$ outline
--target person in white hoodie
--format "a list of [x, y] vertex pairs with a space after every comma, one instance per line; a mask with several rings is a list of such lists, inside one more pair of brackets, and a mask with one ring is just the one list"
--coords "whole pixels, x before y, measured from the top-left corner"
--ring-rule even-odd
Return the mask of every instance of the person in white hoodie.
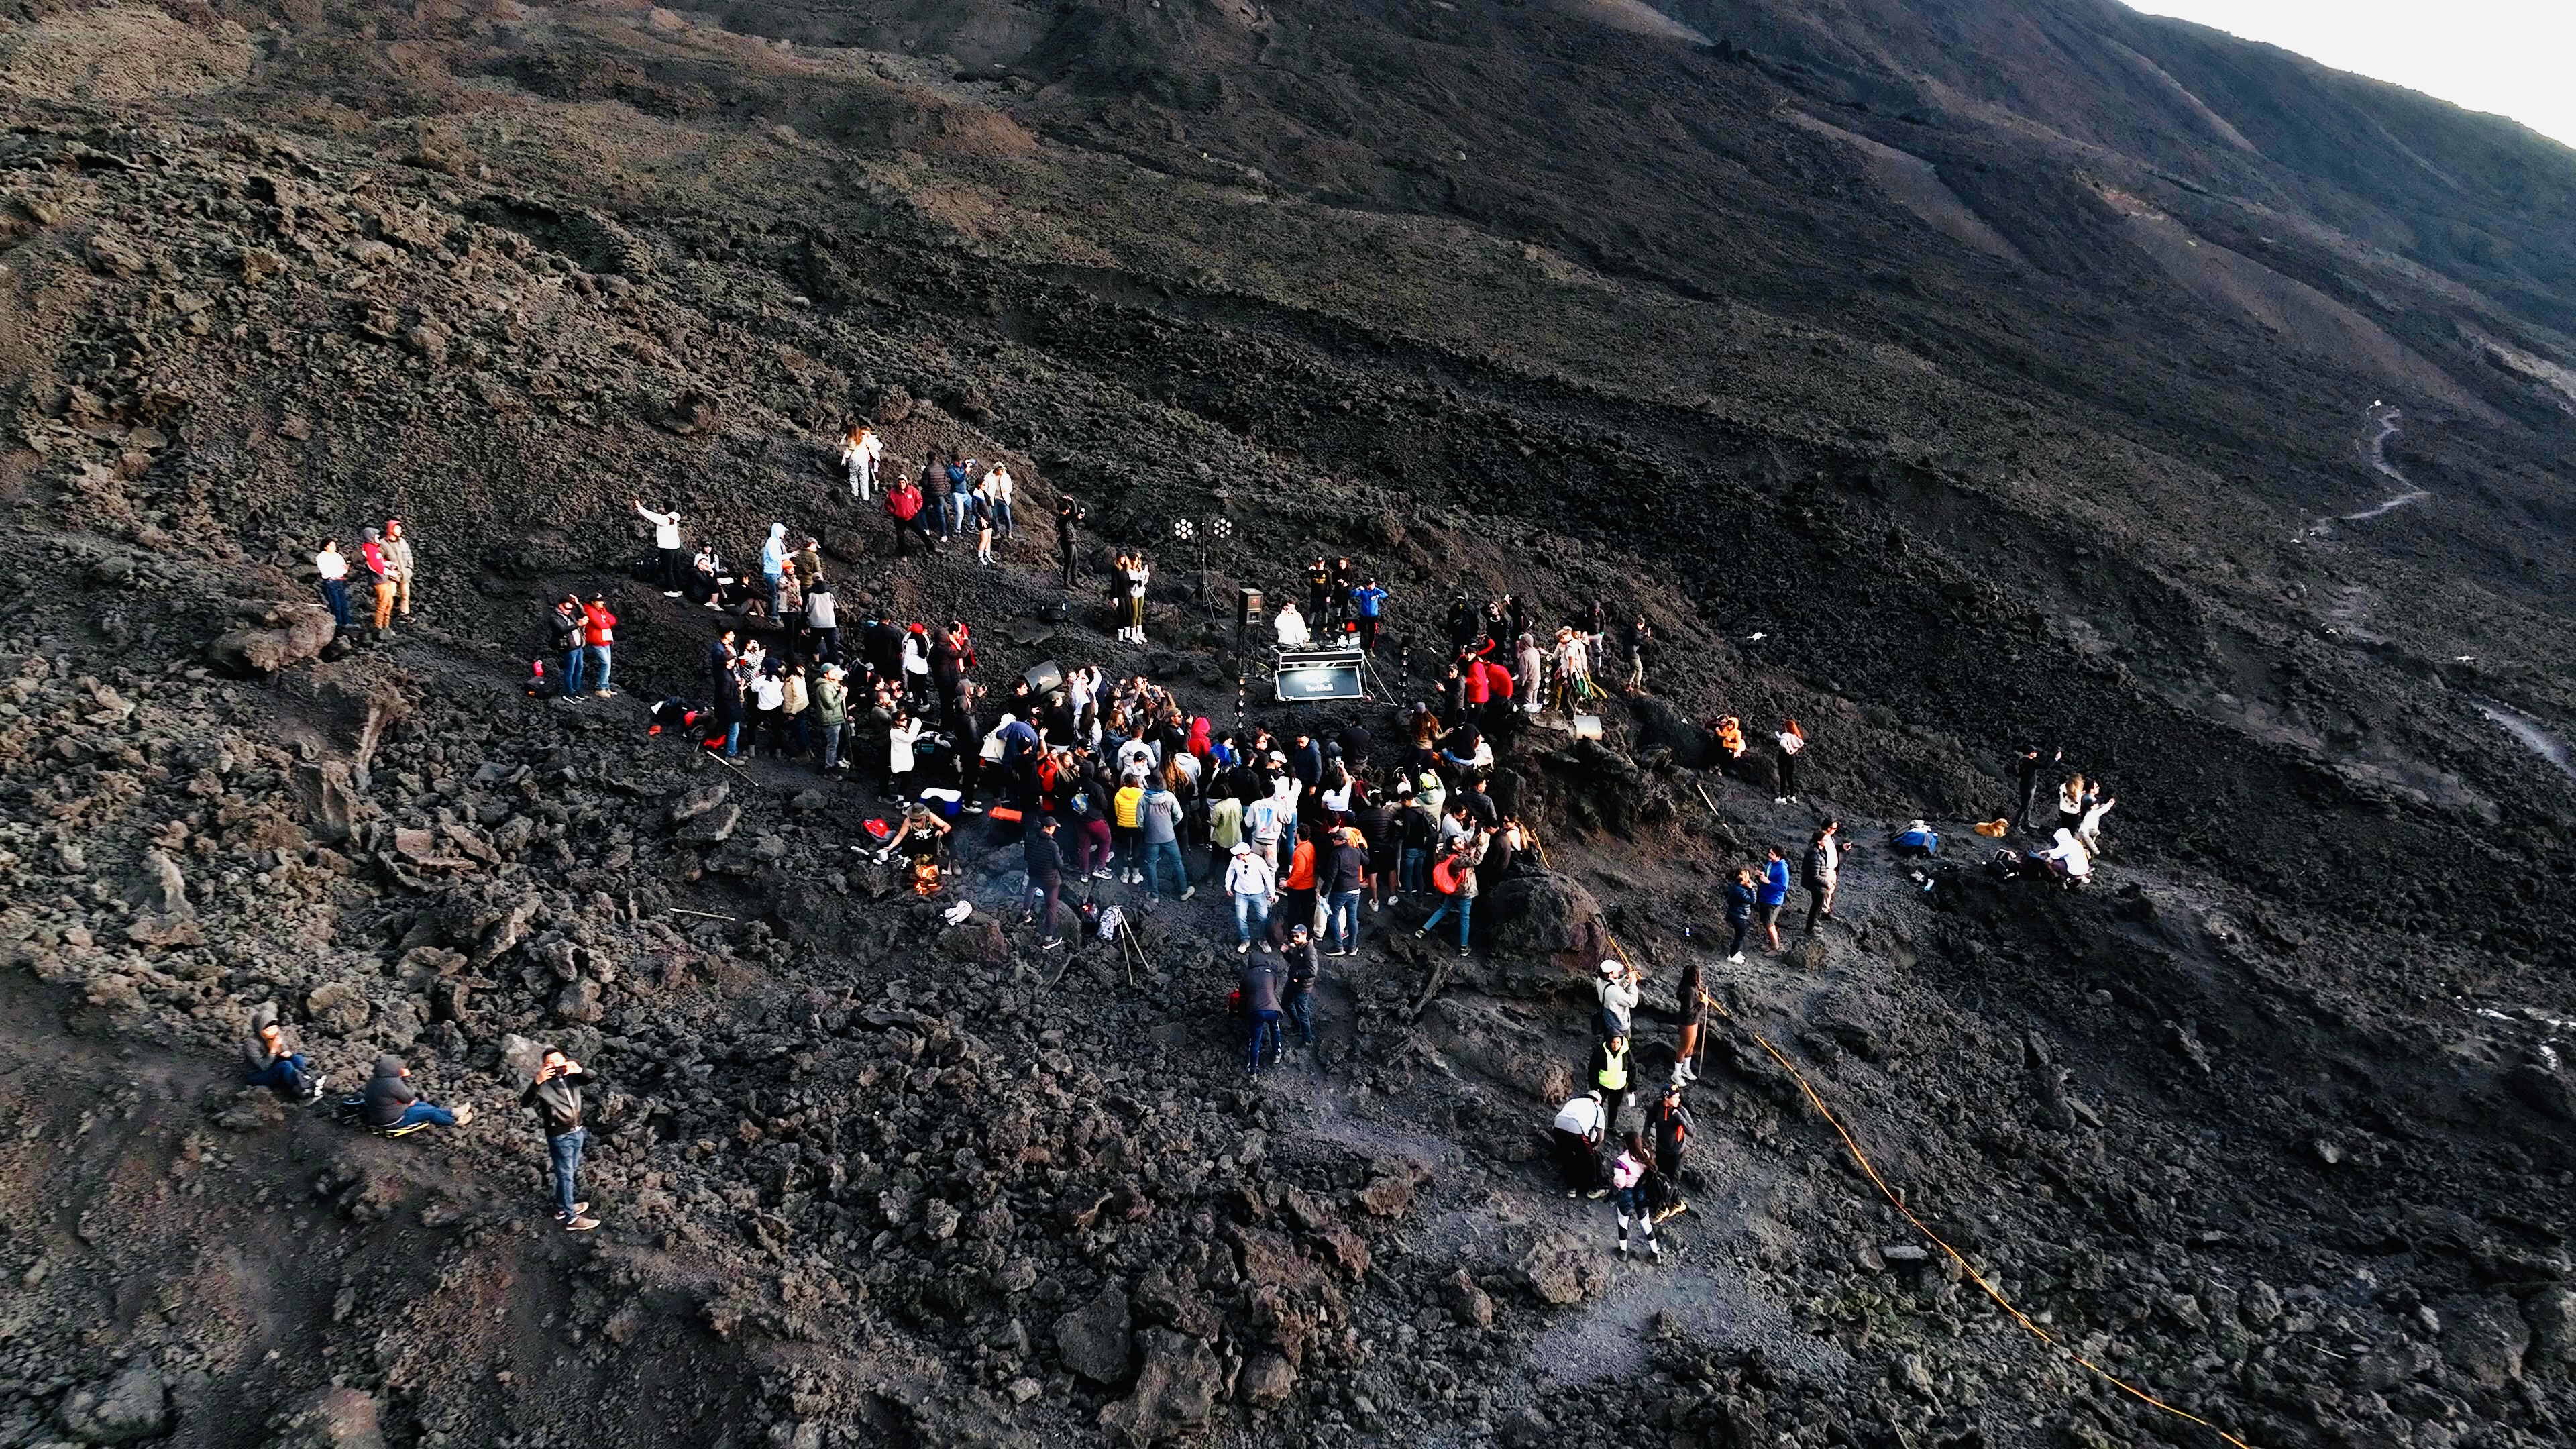
[[1278, 645], [1282, 650], [1303, 648], [1311, 643], [1311, 634], [1308, 626], [1294, 601], [1282, 603], [1274, 619], [1274, 624]]
[[647, 509], [637, 500], [630, 499], [635, 511], [655, 526], [655, 545], [659, 554], [664, 597], [679, 597], [682, 565], [681, 558], [683, 547], [680, 525], [681, 515], [677, 510], [662, 513]]
[[870, 499], [884, 449], [882, 440], [871, 426], [863, 423], [853, 427], [845, 439], [840, 458], [846, 470], [852, 497], [861, 500]]

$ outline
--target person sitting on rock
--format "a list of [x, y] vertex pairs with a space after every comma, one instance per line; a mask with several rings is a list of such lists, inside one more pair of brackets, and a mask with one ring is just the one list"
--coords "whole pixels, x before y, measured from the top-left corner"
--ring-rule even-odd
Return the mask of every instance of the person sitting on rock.
[[470, 1123], [474, 1112], [469, 1104], [452, 1110], [425, 1101], [410, 1080], [411, 1071], [398, 1056], [388, 1054], [377, 1058], [373, 1075], [363, 1091], [363, 1117], [369, 1127], [388, 1133], [424, 1125], [456, 1126]]
[[1554, 1120], [1553, 1135], [1568, 1199], [1584, 1195], [1596, 1200], [1608, 1195], [1598, 1149], [1605, 1133], [1605, 1109], [1599, 1093], [1583, 1093], [1565, 1102]]
[[951, 826], [935, 814], [926, 803], [914, 802], [907, 810], [903, 824], [885, 846], [875, 853], [881, 863], [900, 848], [910, 861], [910, 877], [916, 894], [926, 897], [937, 893], [940, 888], [939, 857]]
[[248, 1086], [269, 1086], [290, 1099], [306, 1102], [318, 1100], [327, 1086], [328, 1076], [310, 1074], [307, 1056], [300, 1052], [276, 1018], [276, 1008], [272, 1002], [255, 1009], [243, 1047]]

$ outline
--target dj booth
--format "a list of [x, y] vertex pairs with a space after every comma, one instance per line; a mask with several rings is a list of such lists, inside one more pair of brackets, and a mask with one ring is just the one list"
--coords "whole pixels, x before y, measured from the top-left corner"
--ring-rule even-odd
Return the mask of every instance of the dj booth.
[[1364, 655], [1356, 649], [1304, 649], [1277, 651], [1274, 674], [1275, 697], [1282, 703], [1300, 703], [1367, 698]]

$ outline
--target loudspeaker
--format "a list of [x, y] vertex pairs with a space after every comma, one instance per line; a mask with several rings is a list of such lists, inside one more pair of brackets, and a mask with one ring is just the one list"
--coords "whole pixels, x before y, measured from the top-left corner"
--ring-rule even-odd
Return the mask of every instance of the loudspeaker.
[[1263, 618], [1265, 610], [1262, 590], [1250, 587], [1240, 587], [1238, 593], [1238, 625], [1247, 627]]
[[1063, 686], [1063, 676], [1057, 662], [1047, 659], [1033, 666], [1025, 672], [1024, 678], [1033, 693], [1042, 696]]

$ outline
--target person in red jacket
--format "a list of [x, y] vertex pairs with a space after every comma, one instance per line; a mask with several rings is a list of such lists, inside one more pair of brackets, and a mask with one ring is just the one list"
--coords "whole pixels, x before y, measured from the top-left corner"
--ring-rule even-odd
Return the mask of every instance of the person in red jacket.
[[926, 522], [922, 517], [923, 496], [915, 481], [899, 474], [885, 495], [884, 508], [894, 527], [897, 558], [909, 556], [911, 535], [919, 533], [927, 544], [930, 540]]
[[612, 698], [617, 692], [610, 687], [616, 617], [609, 609], [602, 594], [594, 593], [583, 611], [583, 626], [587, 664], [595, 671], [593, 697]]
[[1490, 735], [1497, 733], [1510, 714], [1516, 686], [1510, 669], [1492, 660], [1478, 660], [1475, 667], [1484, 672], [1486, 677], [1488, 700], [1484, 721], [1485, 732]]

